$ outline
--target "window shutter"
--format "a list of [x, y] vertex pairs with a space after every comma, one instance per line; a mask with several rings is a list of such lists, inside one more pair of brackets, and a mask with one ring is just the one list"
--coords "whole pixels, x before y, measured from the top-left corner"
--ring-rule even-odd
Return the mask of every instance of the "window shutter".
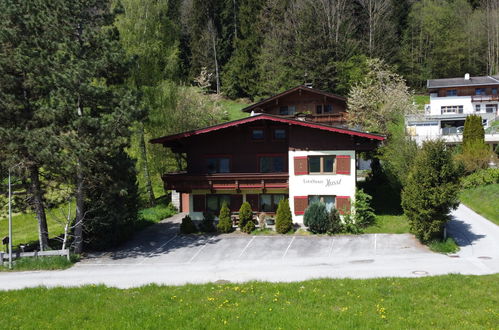
[[[258, 194], [247, 194], [246, 196], [246, 200], [250, 205], [252, 209], [252, 211], [259, 211], [259, 198]], [[239, 210], [238, 208], [237, 211]]]
[[308, 206], [308, 196], [295, 196], [294, 199], [294, 213], [297, 215], [303, 215], [305, 211], [305, 210]]
[[339, 212], [341, 214], [350, 214], [351, 208], [351, 200], [349, 196], [337, 196], [336, 199], [336, 208]]
[[343, 174], [350, 175], [351, 171], [350, 167], [351, 161], [350, 162], [351, 158], [350, 156], [337, 156], [337, 168], [336, 173], [339, 174]]
[[234, 194], [230, 196], [230, 211], [233, 212], [238, 212], [242, 204], [242, 195], [238, 194]]
[[197, 194], [199, 195], [192, 195], [193, 197], [193, 211], [196, 212], [205, 212], [205, 195], [201, 195]]
[[304, 175], [308, 174], [308, 161], [307, 156], [301, 156], [297, 157], [294, 157], [294, 174], [297, 175]]

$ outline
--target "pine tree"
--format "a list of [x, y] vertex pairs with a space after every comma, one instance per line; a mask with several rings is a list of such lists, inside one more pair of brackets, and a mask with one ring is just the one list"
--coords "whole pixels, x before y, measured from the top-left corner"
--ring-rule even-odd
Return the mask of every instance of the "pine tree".
[[463, 136], [463, 140], [462, 142], [464, 150], [470, 147], [470, 145], [474, 145], [476, 142], [480, 142], [484, 143], [485, 132], [482, 124], [482, 120], [481, 116], [477, 115], [470, 115], [466, 117], [464, 127]]
[[239, 212], [239, 226], [241, 230], [243, 230], [248, 222], [252, 222], [253, 218], [253, 213], [251, 207], [251, 206], [248, 202], [244, 202], [241, 206]]
[[219, 221], [217, 225], [217, 230], [222, 233], [229, 233], [232, 229], [232, 224], [230, 216], [230, 211], [226, 203], [224, 202], [220, 211], [219, 216]]

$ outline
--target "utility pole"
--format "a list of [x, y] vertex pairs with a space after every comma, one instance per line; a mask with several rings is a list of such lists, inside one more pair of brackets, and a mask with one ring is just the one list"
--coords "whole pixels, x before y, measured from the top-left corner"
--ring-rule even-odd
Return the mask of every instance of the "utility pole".
[[9, 239], [9, 243], [8, 241], [9, 249], [9, 269], [12, 269], [12, 208], [11, 204], [12, 204], [11, 200], [12, 196], [11, 187], [11, 170], [9, 167], [8, 174], [8, 219], [9, 235], [8, 233]]

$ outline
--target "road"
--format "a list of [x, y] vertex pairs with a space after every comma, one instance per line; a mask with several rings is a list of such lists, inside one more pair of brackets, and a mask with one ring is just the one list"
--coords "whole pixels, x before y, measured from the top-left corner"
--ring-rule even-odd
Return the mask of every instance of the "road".
[[411, 235], [406, 234], [398, 235], [384, 234], [324, 236], [250, 236], [242, 234], [218, 235], [212, 236], [178, 235], [178, 224], [182, 215], [178, 215], [143, 231], [134, 239], [115, 251], [87, 258], [70, 269], [61, 271], [41, 271], [0, 274], [1, 289], [8, 290], [39, 286], [73, 286], [100, 284], [121, 288], [128, 288], [150, 284], [179, 285], [188, 283], [227, 282], [241, 282], [254, 280], [278, 282], [300, 281], [315, 278], [364, 278], [387, 277], [416, 277], [454, 273], [474, 275], [490, 274], [499, 272], [499, 227], [462, 205], [453, 214], [453, 219], [448, 225], [448, 233], [455, 237], [462, 250], [455, 255], [449, 256], [431, 252]]

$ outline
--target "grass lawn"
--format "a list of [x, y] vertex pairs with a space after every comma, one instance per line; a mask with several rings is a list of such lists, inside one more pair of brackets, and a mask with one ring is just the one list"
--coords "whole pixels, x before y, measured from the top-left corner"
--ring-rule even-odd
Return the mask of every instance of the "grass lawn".
[[96, 286], [77, 288], [58, 288], [52, 289], [38, 288], [0, 293], [0, 309], [2, 313], [2, 327], [6, 329], [27, 328], [64, 328], [121, 329], [128, 328], [217, 329], [221, 328], [242, 329], [323, 329], [327, 328], [346, 329], [360, 328], [365, 329], [392, 328], [398, 329], [421, 328], [453, 329], [460, 328], [495, 328], [499, 321], [499, 296], [493, 293], [499, 291], [499, 275], [471, 276], [453, 275], [412, 279], [404, 278], [389, 278], [362, 280], [316, 280], [294, 283], [276, 283], [254, 282], [239, 284], [213, 284], [172, 287], [154, 285], [126, 290]]
[[[17, 246], [20, 244], [25, 244], [31, 242], [38, 241], [38, 223], [34, 213], [29, 213], [15, 214], [12, 218], [13, 245]], [[63, 222], [59, 222], [56, 220], [62, 221], [66, 215], [68, 206], [66, 204], [56, 208], [47, 210], [46, 214], [49, 233], [50, 238], [58, 236], [64, 233], [64, 226]], [[2, 238], [8, 235], [8, 217], [0, 218], [0, 235]], [[72, 207], [71, 214], [75, 215], [75, 206], [72, 202], [71, 209]]]
[[423, 110], [425, 104], [429, 104], [430, 103], [430, 99], [429, 95], [425, 95], [427, 94], [423, 95], [414, 95], [413, 98], [414, 101], [418, 107], [418, 109]]
[[9, 270], [7, 261], [4, 265], [4, 267], [0, 266], [0, 272], [4, 271], [22, 271], [45, 270], [57, 270], [66, 269], [72, 266], [74, 262], [78, 261], [78, 258], [72, 257], [70, 261], [66, 257], [60, 256], [53, 256], [49, 257], [42, 257], [36, 258], [30, 257], [18, 259], [13, 261], [13, 269]]
[[490, 185], [482, 186], [475, 188], [463, 190], [460, 195], [461, 202], [494, 223], [499, 225], [499, 184], [492, 184]]
[[223, 110], [227, 112], [229, 116], [229, 121], [235, 120], [247, 117], [249, 116], [249, 114], [243, 112], [240, 110], [246, 107], [250, 105], [249, 104], [239, 100], [221, 99], [215, 101], [221, 106]]
[[378, 215], [376, 224], [372, 226], [368, 227], [364, 229], [364, 233], [389, 233], [396, 234], [409, 233], [409, 225], [407, 220], [404, 215]]

